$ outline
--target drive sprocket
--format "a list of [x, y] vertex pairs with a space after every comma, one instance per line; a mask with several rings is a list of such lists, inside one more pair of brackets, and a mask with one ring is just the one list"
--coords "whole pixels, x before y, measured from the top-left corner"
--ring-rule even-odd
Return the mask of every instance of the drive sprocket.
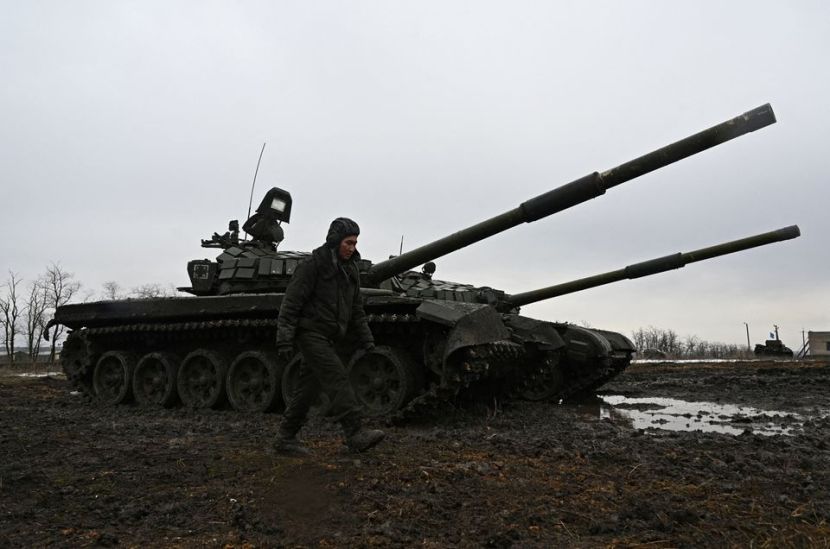
[[76, 389], [89, 396], [93, 396], [92, 379], [93, 367], [95, 363], [95, 353], [93, 344], [89, 339], [87, 331], [83, 329], [71, 332], [64, 343], [60, 355], [61, 366], [67, 378]]

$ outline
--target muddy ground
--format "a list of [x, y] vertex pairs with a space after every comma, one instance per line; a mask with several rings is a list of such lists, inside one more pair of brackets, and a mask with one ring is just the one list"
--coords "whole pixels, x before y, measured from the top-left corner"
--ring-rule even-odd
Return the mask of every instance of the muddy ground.
[[[680, 415], [693, 429], [707, 420], [736, 428], [740, 434], [667, 430], [633, 420], [630, 413], [646, 413], [655, 406], [632, 399], [612, 409], [597, 400], [580, 406], [527, 403], [461, 407], [437, 419], [388, 428], [388, 441], [367, 455], [355, 456], [344, 452], [336, 430], [317, 418], [304, 433], [315, 454], [307, 459], [273, 457], [264, 451], [276, 428], [279, 415], [245, 415], [228, 411], [149, 410], [133, 407], [103, 408], [84, 402], [61, 377], [31, 378], [0, 376], [0, 546], [400, 546], [571, 547], [830, 546], [830, 366], [825, 364], [751, 363], [634, 366], [602, 392], [632, 398], [663, 397], [761, 408], [756, 416], [705, 411]], [[760, 434], [753, 428], [773, 418], [792, 434]]]

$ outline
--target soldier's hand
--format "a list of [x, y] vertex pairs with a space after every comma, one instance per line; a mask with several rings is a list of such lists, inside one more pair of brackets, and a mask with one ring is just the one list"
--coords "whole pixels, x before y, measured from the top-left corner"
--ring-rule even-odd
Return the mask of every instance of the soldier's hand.
[[286, 362], [290, 362], [294, 355], [294, 350], [292, 346], [288, 345], [283, 345], [277, 348], [277, 354], [281, 361]]
[[374, 351], [376, 347], [374, 343], [368, 343], [363, 346], [363, 348], [364, 352], [368, 353]]

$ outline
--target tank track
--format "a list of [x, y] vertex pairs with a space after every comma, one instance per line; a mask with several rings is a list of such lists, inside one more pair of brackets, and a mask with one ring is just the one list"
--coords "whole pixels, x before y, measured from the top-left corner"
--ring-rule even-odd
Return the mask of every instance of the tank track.
[[616, 357], [611, 359], [611, 364], [597, 370], [591, 375], [586, 377], [583, 383], [578, 387], [559, 398], [565, 401], [572, 399], [576, 399], [587, 396], [593, 396], [594, 392], [602, 386], [621, 374], [630, 364], [631, 360], [630, 356], [624, 357]]
[[[137, 323], [85, 328], [70, 332], [61, 355], [62, 369], [74, 388], [89, 397], [94, 397], [91, 381], [96, 357], [101, 354], [93, 342], [115, 336], [130, 338], [156, 335], [165, 337], [165, 343], [185, 341], [188, 335], [198, 335], [202, 338], [216, 340], [216, 330], [223, 331], [222, 338], [231, 338], [243, 331], [268, 329], [276, 333], [277, 321], [274, 317], [264, 319], [230, 319], [161, 323]], [[420, 320], [413, 314], [389, 313], [367, 314], [368, 321], [373, 324], [398, 325], [409, 325]], [[205, 335], [206, 330], [210, 332], [210, 336]]]
[[469, 388], [476, 382], [487, 376], [493, 366], [499, 366], [518, 359], [524, 355], [525, 351], [521, 345], [508, 341], [500, 341], [469, 347], [463, 350], [459, 359], [447, 363], [443, 374], [439, 383], [433, 383], [428, 390], [412, 400], [403, 408], [393, 415], [392, 421], [398, 423], [420, 417], [433, 415], [454, 399], [462, 391]]
[[[606, 359], [611, 364], [604, 364], [599, 361], [595, 361], [588, 367], [583, 363], [581, 368], [564, 366], [556, 360], [553, 364], [547, 363], [543, 368], [565, 369], [561, 374], [564, 379], [561, 388], [544, 399], [549, 402], [558, 403], [576, 400], [593, 394], [595, 390], [622, 373], [630, 363], [630, 357]], [[550, 375], [547, 370], [539, 368], [530, 374], [530, 380], [523, 379], [518, 383], [536, 383], [556, 379], [556, 375]]]
[[75, 389], [89, 397], [95, 398], [91, 382], [95, 360], [106, 348], [101, 349], [109, 338], [116, 337], [123, 339], [154, 337], [163, 336], [166, 344], [186, 341], [190, 335], [198, 334], [201, 339], [208, 339], [204, 332], [210, 333], [210, 339], [216, 340], [216, 331], [223, 331], [222, 338], [232, 338], [241, 329], [247, 332], [253, 329], [276, 329], [276, 319], [227, 319], [211, 321], [167, 323], [139, 323], [87, 328], [70, 332], [61, 355], [62, 369]]
[[89, 335], [97, 335], [127, 333], [170, 332], [179, 332], [227, 328], [239, 328], [276, 327], [277, 323], [276, 319], [228, 319], [224, 320], [170, 323], [142, 323], [84, 329]]
[[[414, 419], [435, 414], [464, 391], [471, 388], [475, 383], [484, 380], [495, 364], [514, 365], [525, 357], [526, 351], [522, 345], [509, 341], [500, 341], [468, 348], [464, 352], [464, 359], [456, 362], [438, 384], [433, 384], [427, 391], [412, 400], [392, 417], [393, 423], [401, 423]], [[564, 382], [560, 390], [544, 400], [556, 403], [570, 400], [597, 388], [618, 375], [630, 364], [630, 357], [607, 359], [608, 364], [594, 362], [591, 368], [569, 368], [563, 373]], [[506, 396], [514, 398], [518, 397], [518, 390], [524, 383], [536, 383], [542, 380], [556, 378], [552, 370], [563, 368], [560, 356], [546, 358], [540, 363], [533, 364], [523, 369], [513, 382], [513, 386]]]

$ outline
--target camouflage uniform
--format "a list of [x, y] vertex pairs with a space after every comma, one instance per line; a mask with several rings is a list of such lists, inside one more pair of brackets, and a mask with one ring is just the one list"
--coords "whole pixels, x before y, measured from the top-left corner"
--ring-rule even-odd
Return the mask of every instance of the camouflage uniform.
[[288, 286], [278, 317], [277, 348], [285, 358], [296, 348], [302, 353], [304, 360], [296, 388], [290, 396], [282, 421], [277, 445], [297, 444], [295, 437], [305, 422], [310, 407], [320, 389], [328, 397], [330, 404], [329, 416], [341, 423], [349, 445], [354, 449], [353, 438], [361, 432], [361, 412], [345, 368], [334, 347], [349, 338], [366, 350], [374, 348], [374, 341], [366, 320], [361, 298], [359, 272], [356, 262], [360, 257], [356, 250], [349, 260], [341, 260], [337, 250], [342, 240], [348, 236], [360, 234], [357, 224], [345, 218], [338, 218], [332, 223], [325, 244], [313, 251], [311, 257], [299, 265]]

